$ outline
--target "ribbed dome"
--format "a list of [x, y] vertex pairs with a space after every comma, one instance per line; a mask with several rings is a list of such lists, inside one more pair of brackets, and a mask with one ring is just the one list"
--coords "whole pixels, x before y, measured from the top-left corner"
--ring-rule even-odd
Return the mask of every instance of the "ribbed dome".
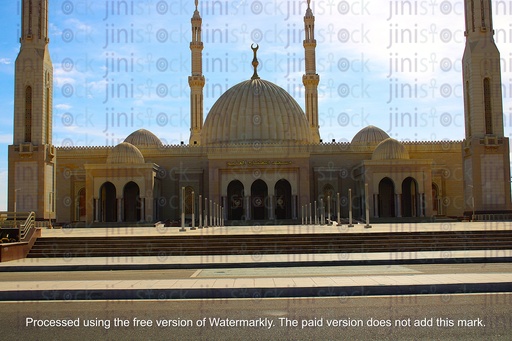
[[387, 133], [381, 129], [372, 125], [370, 125], [360, 130], [353, 138], [351, 142], [352, 144], [361, 145], [366, 145], [377, 144], [390, 137]]
[[139, 129], [128, 136], [124, 141], [138, 147], [154, 147], [159, 148], [163, 146], [161, 140], [151, 132], [145, 129]]
[[390, 160], [405, 159], [409, 159], [409, 154], [404, 145], [398, 141], [392, 138], [388, 138], [380, 143], [376, 148], [372, 156], [372, 160]]
[[137, 147], [131, 144], [126, 142], [122, 142], [112, 149], [107, 159], [107, 163], [112, 164], [144, 164], [144, 158], [142, 154]]
[[206, 145], [232, 143], [275, 143], [290, 142], [306, 144], [312, 142], [307, 120], [304, 113], [298, 104], [285, 90], [270, 82], [259, 79], [252, 79], [235, 85], [223, 94], [212, 107], [205, 121], [202, 132], [202, 143]]

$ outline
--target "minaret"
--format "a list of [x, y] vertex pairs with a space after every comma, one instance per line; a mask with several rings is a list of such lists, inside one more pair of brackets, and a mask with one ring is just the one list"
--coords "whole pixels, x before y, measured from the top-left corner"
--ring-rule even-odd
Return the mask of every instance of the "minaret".
[[509, 140], [504, 136], [500, 62], [500, 54], [494, 42], [494, 33], [492, 17], [492, 8], [490, 0], [465, 0], [465, 28], [466, 44], [463, 59], [463, 73], [465, 136], [463, 155], [465, 207], [466, 215], [485, 213], [500, 213], [511, 209], [510, 194], [510, 181]]
[[192, 28], [192, 40], [190, 44], [191, 54], [191, 75], [188, 80], [191, 91], [190, 97], [191, 129], [191, 133], [189, 143], [192, 145], [198, 145], [201, 141], [201, 132], [203, 124], [203, 90], [205, 83], [205, 79], [202, 73], [202, 56], [203, 44], [201, 34], [202, 19], [197, 8], [198, 8], [198, 0], [195, 0], [195, 9], [194, 14], [191, 20]]
[[49, 41], [48, 34], [48, 0], [23, 0], [22, 5], [20, 49], [15, 65], [15, 85], [13, 145], [9, 146], [9, 210], [24, 211], [35, 211], [38, 219], [52, 219], [56, 216], [54, 212], [55, 180], [55, 149], [52, 145], [52, 106], [53, 84], [53, 67], [48, 48]]
[[319, 76], [316, 72], [316, 57], [315, 53], [316, 45], [316, 41], [314, 35], [314, 26], [315, 18], [310, 7], [310, 0], [307, 1], [308, 7], [304, 18], [305, 30], [305, 38], [303, 44], [305, 51], [305, 75], [303, 75], [303, 83], [305, 87], [305, 106], [306, 116], [309, 123], [313, 143], [319, 143], [320, 141], [318, 118], [318, 92]]

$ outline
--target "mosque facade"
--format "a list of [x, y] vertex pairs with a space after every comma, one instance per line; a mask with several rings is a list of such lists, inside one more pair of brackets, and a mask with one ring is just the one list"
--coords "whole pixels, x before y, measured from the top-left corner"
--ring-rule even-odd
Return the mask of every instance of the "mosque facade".
[[509, 141], [504, 135], [501, 87], [500, 56], [495, 44], [490, 1], [465, 0], [466, 47], [463, 59], [465, 137], [464, 141], [420, 142], [401, 142], [389, 137], [385, 131], [373, 126], [364, 127], [347, 143], [322, 141], [319, 133], [318, 86], [321, 79], [316, 70], [315, 17], [309, 5], [304, 17], [304, 34], [305, 72], [303, 79], [305, 98], [304, 111], [290, 94], [280, 87], [258, 76], [257, 45], [252, 45], [254, 74], [249, 79], [234, 86], [220, 96], [205, 118], [203, 111], [203, 91], [205, 80], [202, 69], [202, 19], [196, 5], [192, 18], [190, 91], [190, 139], [188, 144], [165, 145], [151, 132], [143, 129], [137, 130], [115, 147], [57, 147], [52, 144], [52, 111], [53, 69], [49, 51], [48, 28], [48, 0], [22, 0], [21, 48], [16, 62], [14, 126], [13, 144], [9, 146], [9, 211], [35, 211], [38, 219], [51, 220], [63, 223], [80, 222], [87, 225], [110, 223], [145, 223], [179, 220], [181, 203], [184, 198], [187, 217], [201, 208], [209, 210], [213, 201], [223, 206], [223, 218], [233, 224], [268, 222], [300, 223], [303, 216], [314, 207], [335, 216], [339, 208], [341, 217], [348, 217], [350, 201], [355, 219], [363, 217], [368, 207], [371, 219], [424, 220], [439, 217], [461, 217], [475, 214], [480, 217], [493, 217], [511, 213]]

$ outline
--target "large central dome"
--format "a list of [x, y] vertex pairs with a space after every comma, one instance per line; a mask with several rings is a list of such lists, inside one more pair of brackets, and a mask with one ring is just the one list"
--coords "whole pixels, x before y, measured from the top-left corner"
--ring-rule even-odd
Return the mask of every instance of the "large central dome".
[[276, 143], [291, 143], [306, 144], [312, 142], [311, 134], [305, 114], [295, 100], [282, 88], [270, 82], [260, 79], [253, 79], [237, 84], [224, 93], [212, 107], [207, 117], [202, 130], [202, 145], [221, 144]]

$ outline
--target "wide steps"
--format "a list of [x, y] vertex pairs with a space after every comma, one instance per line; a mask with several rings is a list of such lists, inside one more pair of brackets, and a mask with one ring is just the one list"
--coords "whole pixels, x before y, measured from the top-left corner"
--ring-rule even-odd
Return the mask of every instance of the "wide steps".
[[497, 250], [512, 249], [512, 231], [474, 231], [468, 232], [445, 231], [443, 232], [377, 233], [304, 234], [243, 235], [161, 236], [133, 237], [135, 236], [93, 237], [39, 238], [28, 255], [29, 258], [51, 258], [141, 256], [154, 256], [158, 257], [204, 255], [243, 255], [288, 254], [348, 253], [444, 251], [459, 250]]

